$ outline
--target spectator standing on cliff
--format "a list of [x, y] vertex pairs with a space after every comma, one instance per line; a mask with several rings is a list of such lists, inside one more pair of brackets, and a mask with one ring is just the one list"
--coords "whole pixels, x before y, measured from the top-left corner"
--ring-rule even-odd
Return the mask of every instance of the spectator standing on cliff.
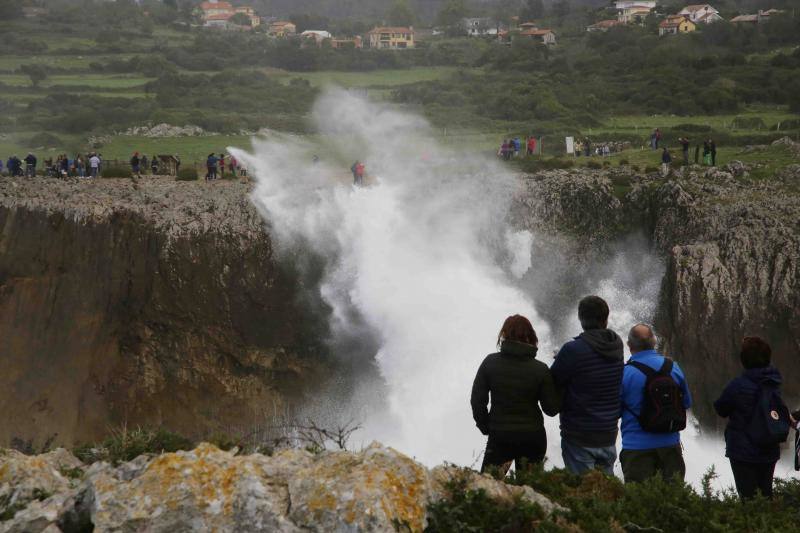
[[713, 139], [709, 139], [709, 147], [711, 162], [711, 166], [716, 166], [716, 153], [717, 155], [716, 145]]
[[515, 137], [512, 142], [513, 150], [513, 154], [514, 158], [518, 158], [521, 150], [521, 141], [519, 137]]
[[226, 157], [224, 153], [220, 153], [218, 161], [219, 165], [219, 176], [220, 178], [224, 178], [225, 172], [225, 157]]
[[28, 153], [24, 160], [26, 164], [26, 168], [25, 172], [27, 177], [32, 178], [36, 176], [37, 159], [34, 154]]
[[771, 365], [771, 346], [759, 336], [743, 338], [739, 358], [745, 371], [738, 377], [729, 382], [719, 399], [713, 404], [718, 415], [729, 419], [725, 432], [726, 453], [731, 465], [737, 491], [743, 500], [753, 498], [757, 492], [768, 498], [772, 498], [773, 492], [772, 486], [775, 466], [780, 456], [780, 444], [786, 440], [791, 426], [791, 418], [781, 396], [782, 377], [779, 371]]
[[78, 178], [85, 178], [85, 163], [82, 156], [80, 154], [76, 154], [74, 161], [75, 171], [76, 169], [76, 174]]
[[682, 482], [685, 476], [685, 467], [680, 440], [680, 431], [686, 428], [686, 410], [691, 407], [691, 397], [683, 372], [677, 363], [656, 351], [657, 339], [652, 327], [639, 323], [630, 330], [627, 341], [631, 357], [624, 369], [621, 393], [622, 412], [621, 417], [622, 449], [620, 456], [625, 482], [642, 482], [660, 473], [665, 481], [677, 478]]
[[180, 158], [177, 154], [173, 157], [175, 158], [176, 176], [179, 173], [180, 169], [181, 162]]
[[207, 170], [206, 181], [215, 180], [216, 178], [217, 159], [214, 153], [210, 153], [207, 158]]
[[137, 178], [141, 178], [140, 172], [140, 168], [141, 160], [138, 152], [135, 152], [132, 157], [130, 161], [132, 172]]
[[[488, 437], [481, 472], [491, 469], [499, 470], [498, 474], [504, 477], [513, 460], [518, 471], [525, 464], [530, 465], [543, 463], [547, 447], [547, 441], [542, 412], [550, 416], [556, 416], [559, 408], [559, 400], [550, 371], [545, 363], [537, 360], [538, 338], [529, 320], [521, 315], [507, 317], [501, 328], [497, 341], [499, 352], [488, 355], [479, 367], [472, 387], [471, 402], [473, 417], [480, 432]], [[491, 400], [491, 409], [486, 408]]]
[[710, 140], [708, 139], [703, 142], [703, 164], [709, 166], [711, 165], [711, 157]]
[[237, 175], [237, 161], [233, 155], [229, 156], [229, 161], [228, 165], [229, 167], [229, 171], [235, 179]]
[[151, 174], [155, 176], [158, 172], [159, 168], [159, 161], [157, 156], [153, 155], [150, 161], [151, 167]]
[[662, 176], [667, 177], [669, 173], [670, 165], [672, 161], [671, 155], [668, 150], [666, 146], [662, 150], [662, 154], [661, 158], [662, 162]]
[[609, 308], [606, 302], [598, 296], [588, 296], [579, 301], [578, 314], [583, 332], [562, 347], [555, 357], [551, 370], [556, 385], [563, 393], [560, 420], [562, 454], [566, 468], [577, 475], [598, 467], [611, 476], [616, 458], [617, 423], [620, 416], [620, 389], [623, 371], [623, 343], [621, 338], [608, 327]]
[[91, 172], [91, 178], [97, 178], [99, 174], [101, 161], [99, 157], [93, 153], [89, 159], [89, 163]]
[[683, 161], [684, 166], [689, 166], [689, 152], [690, 142], [688, 138], [682, 137], [678, 139], [682, 149]]
[[149, 161], [146, 155], [142, 153], [140, 164], [141, 164], [141, 168], [146, 172], [148, 171], [149, 167]]
[[529, 156], [534, 155], [534, 154], [536, 150], [536, 138], [532, 136], [530, 136], [527, 140], [527, 155]]

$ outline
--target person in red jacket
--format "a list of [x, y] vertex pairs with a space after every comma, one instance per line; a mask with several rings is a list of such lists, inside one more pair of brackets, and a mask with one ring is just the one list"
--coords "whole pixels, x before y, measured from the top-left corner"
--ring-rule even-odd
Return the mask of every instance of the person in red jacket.
[[536, 139], [532, 136], [528, 138], [527, 145], [527, 154], [532, 156], [535, 152], [536, 148]]

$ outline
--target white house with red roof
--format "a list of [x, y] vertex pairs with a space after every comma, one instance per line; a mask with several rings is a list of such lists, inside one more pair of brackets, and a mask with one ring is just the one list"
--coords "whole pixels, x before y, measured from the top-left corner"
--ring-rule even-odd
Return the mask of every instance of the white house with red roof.
[[689, 5], [682, 9], [678, 14], [687, 16], [690, 20], [696, 24], [704, 23], [707, 24], [722, 20], [724, 19], [719, 15], [719, 11], [709, 4], [700, 4], [696, 5]]
[[249, 27], [253, 28], [261, 25], [261, 18], [257, 15], [252, 7], [246, 6], [234, 6], [228, 2], [217, 0], [209, 0], [201, 3], [199, 8], [203, 24], [208, 27], [224, 27], [237, 26], [229, 21], [231, 18], [238, 14], [242, 14], [248, 18], [250, 22]]

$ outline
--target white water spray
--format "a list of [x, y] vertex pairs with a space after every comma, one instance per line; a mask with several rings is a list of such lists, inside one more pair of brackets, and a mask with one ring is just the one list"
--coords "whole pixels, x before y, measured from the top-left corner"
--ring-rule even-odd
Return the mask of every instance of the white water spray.
[[[495, 351], [496, 334], [505, 317], [518, 313], [530, 318], [541, 340], [539, 356], [549, 364], [555, 348], [568, 338], [551, 339], [547, 323], [538, 316], [534, 299], [524, 290], [524, 276], [530, 276], [533, 234], [513, 230], [505, 220], [518, 180], [491, 159], [448, 151], [434, 140], [432, 132], [423, 119], [366, 101], [341, 90], [328, 90], [318, 101], [313, 115], [321, 136], [314, 141], [275, 134], [254, 141], [253, 154], [231, 149], [253, 172], [258, 181], [252, 198], [268, 222], [279, 247], [286, 253], [312, 254], [322, 259], [326, 268], [319, 292], [331, 308], [332, 335], [372, 334], [380, 347], [374, 355], [383, 382], [364, 382], [345, 404], [327, 405], [324, 397], [315, 408], [342, 419], [355, 418], [363, 423], [362, 441], [379, 440], [432, 465], [447, 461], [468, 465], [479, 464], [485, 441], [473, 424], [469, 407], [469, 393], [474, 375], [485, 354]], [[612, 311], [612, 324], [619, 331], [653, 315], [662, 266], [653, 266], [636, 289], [629, 287], [624, 275], [599, 280], [594, 292], [608, 299]], [[728, 470], [718, 448], [710, 449], [690, 435], [685, 438], [690, 481], [696, 482], [713, 460], [720, 472]], [[557, 418], [547, 420], [549, 464], [561, 466]], [[366, 187], [354, 188], [346, 170], [356, 158], [364, 162], [369, 176]], [[574, 311], [563, 319], [570, 331], [578, 332]], [[626, 271], [621, 264], [612, 271]]]

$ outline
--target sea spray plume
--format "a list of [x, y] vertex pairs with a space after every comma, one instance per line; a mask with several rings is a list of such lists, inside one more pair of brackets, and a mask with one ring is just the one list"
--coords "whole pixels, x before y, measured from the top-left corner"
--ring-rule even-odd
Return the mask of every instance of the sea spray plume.
[[[492, 161], [473, 155], [459, 154], [443, 149], [433, 138], [431, 130], [421, 118], [374, 104], [337, 89], [325, 93], [315, 105], [314, 119], [321, 136], [314, 150], [324, 155], [320, 164], [312, 164], [309, 148], [301, 141], [274, 136], [255, 142], [253, 154], [235, 153], [253, 169], [257, 183], [252, 197], [283, 246], [297, 250], [298, 241], [326, 260], [325, 276], [319, 291], [333, 310], [333, 334], [343, 334], [360, 325], [351, 323], [352, 316], [359, 316], [380, 340], [375, 359], [385, 385], [384, 402], [370, 413], [367, 406], [341, 406], [347, 419], [357, 409], [365, 427], [363, 439], [377, 438], [432, 464], [447, 460], [470, 464], [485, 442], [474, 427], [469, 408], [469, 390], [478, 364], [493, 347], [498, 327], [507, 316], [518, 312], [531, 318], [541, 338], [548, 338], [546, 327], [538, 318], [531, 300], [509, 282], [509, 269], [494, 261], [501, 249], [513, 261], [517, 276], [523, 271], [531, 240], [520, 234], [509, 239], [508, 209], [517, 181]], [[358, 189], [341, 179], [342, 170], [333, 170], [337, 162], [345, 170], [355, 158], [366, 162], [370, 186]], [[508, 251], [508, 244], [528, 249]]]

